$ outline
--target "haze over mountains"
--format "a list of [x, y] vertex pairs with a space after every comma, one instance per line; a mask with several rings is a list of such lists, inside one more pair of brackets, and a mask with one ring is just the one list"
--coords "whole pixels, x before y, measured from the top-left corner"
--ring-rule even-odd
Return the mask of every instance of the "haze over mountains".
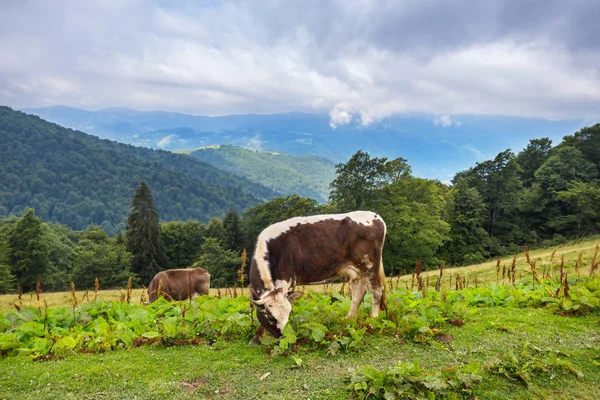
[[335, 163], [344, 162], [359, 149], [370, 152], [373, 156], [393, 158], [400, 157], [407, 159], [415, 176], [450, 181], [456, 172], [472, 167], [477, 162], [492, 158], [499, 152], [509, 148], [516, 152], [524, 148], [531, 138], [549, 137], [557, 144], [566, 134], [571, 134], [587, 124], [581, 120], [549, 120], [530, 118], [497, 116], [409, 114], [393, 116], [363, 127], [358, 121], [335, 127], [330, 126], [329, 114], [291, 113], [263, 115], [255, 114], [210, 117], [160, 111], [145, 112], [122, 108], [114, 108], [92, 111], [60, 106], [23, 110], [53, 122], [100, 137], [134, 145], [167, 150], [193, 149], [212, 145], [231, 144], [249, 149], [276, 151], [299, 155], [314, 155], [326, 158]]

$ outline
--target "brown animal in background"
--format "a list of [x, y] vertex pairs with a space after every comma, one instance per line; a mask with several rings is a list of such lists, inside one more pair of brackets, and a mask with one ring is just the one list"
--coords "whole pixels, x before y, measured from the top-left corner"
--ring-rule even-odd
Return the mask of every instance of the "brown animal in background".
[[173, 269], [162, 271], [156, 274], [148, 286], [149, 303], [155, 301], [158, 296], [159, 284], [162, 295], [169, 300], [185, 300], [191, 297], [192, 299], [200, 295], [205, 295], [209, 293], [210, 283], [210, 275], [207, 270], [200, 268], [189, 268], [185, 269]]
[[386, 230], [385, 222], [378, 214], [366, 211], [356, 211], [344, 214], [319, 215], [308, 217], [297, 217], [271, 225], [259, 235], [249, 273], [252, 291], [251, 301], [257, 308], [257, 317], [261, 325], [251, 343], [256, 343], [265, 329], [275, 337], [280, 337], [291, 312], [291, 302], [300, 297], [301, 293], [293, 291], [296, 284], [313, 284], [329, 282], [340, 277], [348, 277], [352, 295], [352, 304], [348, 313], [348, 318], [354, 318], [368, 287], [372, 296], [371, 316], [377, 317], [380, 309], [386, 311], [385, 296], [385, 278], [382, 260], [382, 254]]

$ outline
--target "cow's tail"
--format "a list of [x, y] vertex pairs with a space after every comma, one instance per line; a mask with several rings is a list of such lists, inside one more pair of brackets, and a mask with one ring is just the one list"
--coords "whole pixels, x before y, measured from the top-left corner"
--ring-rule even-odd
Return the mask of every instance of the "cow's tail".
[[387, 313], [386, 294], [386, 278], [384, 270], [383, 264], [381, 261], [380, 265], [379, 274], [380, 287], [382, 288], [382, 293], [380, 301], [380, 310], [382, 311], [386, 311]]

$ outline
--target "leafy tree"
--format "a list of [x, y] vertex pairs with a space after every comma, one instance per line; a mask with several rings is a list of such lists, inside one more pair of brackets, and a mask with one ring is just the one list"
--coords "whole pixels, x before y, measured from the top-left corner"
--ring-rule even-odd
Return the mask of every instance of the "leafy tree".
[[544, 138], [540, 139], [532, 139], [526, 148], [517, 155], [516, 160], [517, 163], [521, 168], [519, 172], [520, 179], [524, 187], [528, 188], [532, 186], [535, 181], [535, 173], [538, 169], [550, 155], [550, 151], [552, 147], [552, 141], [548, 138]]
[[169, 264], [169, 268], [186, 268], [191, 267], [193, 263], [197, 260], [201, 246], [204, 242], [206, 234], [206, 226], [197, 221], [187, 221], [185, 222], [173, 221], [162, 224], [162, 232]]
[[124, 244], [118, 244], [115, 239], [110, 239], [106, 233], [98, 227], [91, 227], [88, 228], [74, 249], [74, 268], [72, 278], [77, 288], [84, 289], [90, 289], [94, 287], [96, 276], [103, 288], [125, 287], [130, 276], [135, 283], [137, 283], [137, 277], [130, 269], [132, 255], [126, 249]]
[[65, 226], [46, 222], [43, 225], [44, 234], [47, 239], [49, 252], [48, 257], [50, 262], [48, 272], [44, 282], [45, 290], [58, 291], [70, 289], [71, 277], [73, 270], [73, 251], [74, 243], [78, 240], [79, 232], [76, 233]]
[[49, 268], [50, 264], [48, 255], [49, 251], [47, 240], [42, 227], [42, 220], [35, 215], [35, 210], [30, 207], [16, 225], [9, 240], [10, 251], [9, 256], [9, 263], [11, 267], [11, 271], [23, 291], [30, 291], [34, 289], [38, 280], [43, 280]]
[[247, 247], [247, 241], [246, 237], [239, 214], [232, 208], [225, 216], [223, 220], [224, 236], [224, 242], [223, 244], [225, 249], [234, 251], [241, 254], [243, 248]]
[[584, 157], [582, 152], [578, 148], [567, 146], [562, 146], [555, 149], [548, 158], [536, 172], [535, 175], [536, 181], [544, 191], [547, 191], [551, 196], [568, 188], [569, 182], [588, 182], [596, 178], [598, 175], [595, 165]]
[[578, 236], [581, 236], [600, 232], [600, 182], [596, 181], [590, 182], [570, 182], [568, 190], [557, 193], [559, 200], [564, 202], [569, 205], [571, 218]]
[[241, 263], [241, 255], [231, 250], [226, 250], [216, 238], [208, 237], [201, 247], [200, 255], [194, 266], [202, 267], [208, 270], [211, 275], [211, 287], [229, 287], [234, 285], [237, 280], [237, 271], [240, 267]]
[[452, 265], [465, 265], [485, 260], [489, 255], [487, 248], [489, 245], [489, 238], [483, 226], [486, 216], [486, 206], [482, 198], [477, 189], [469, 187], [464, 179], [459, 179], [452, 189], [452, 204], [449, 217], [450, 228], [449, 237], [450, 240], [446, 243], [444, 250], [448, 262]]
[[384, 247], [384, 266], [387, 272], [395, 272], [391, 270], [397, 268], [405, 272], [412, 269], [419, 258], [430, 268], [438, 268], [440, 261], [437, 256], [438, 251], [448, 239], [450, 226], [444, 219], [444, 214], [446, 207], [446, 188], [438, 182], [419, 178], [406, 177], [387, 186], [382, 190], [376, 211], [383, 217], [387, 226], [387, 238]]
[[476, 188], [483, 198], [487, 208], [487, 216], [485, 226], [486, 230], [491, 238], [497, 237], [501, 241], [519, 241], [524, 236], [517, 215], [521, 197], [522, 184], [519, 179], [519, 168], [514, 159], [514, 155], [509, 149], [498, 154], [494, 159], [477, 164], [474, 168], [456, 175], [454, 182], [463, 177], [469, 186]]
[[209, 222], [206, 229], [206, 237], [211, 237], [216, 239], [222, 243], [225, 241], [225, 235], [226, 235], [224, 226], [222, 221], [218, 218], [214, 217]]
[[142, 180], [136, 191], [131, 204], [131, 211], [129, 215], [126, 232], [127, 244], [127, 250], [133, 255], [132, 266], [132, 272], [138, 274], [143, 284], [149, 283], [156, 273], [167, 268], [167, 258], [161, 233], [159, 216], [153, 203], [152, 197], [149, 186]]
[[242, 220], [244, 229], [249, 240], [250, 245], [254, 246], [257, 238], [261, 231], [272, 224], [290, 218], [300, 216], [308, 216], [318, 214], [324, 209], [314, 199], [306, 198], [295, 195], [291, 195], [286, 197], [281, 197], [275, 198], [268, 202], [253, 207], [244, 212]]
[[[580, 197], [584, 192], [593, 195], [593, 185], [578, 185], [590, 183], [599, 175], [595, 165], [586, 159], [578, 149], [570, 146], [560, 146], [552, 150], [552, 154], [536, 172], [536, 182], [532, 188], [532, 194], [529, 202], [534, 220], [538, 225], [534, 227], [539, 233], [542, 238], [551, 238], [555, 235], [559, 234], [567, 237], [577, 235], [582, 223], [589, 229], [593, 223], [593, 216], [588, 212], [575, 216], [583, 209], [579, 208], [588, 203]], [[585, 209], [590, 210], [588, 205]]]
[[373, 197], [376, 190], [380, 189], [384, 186], [386, 177], [390, 174], [385, 169], [386, 158], [371, 157], [369, 153], [359, 150], [351, 157], [347, 163], [340, 163], [336, 165], [336, 176], [330, 185], [331, 190], [329, 198], [330, 202], [335, 203], [340, 211], [352, 211], [362, 209]]
[[559, 147], [565, 146], [570, 147], [574, 147], [580, 151], [585, 159], [595, 165], [600, 174], [600, 122], [590, 127], [585, 127], [571, 136], [566, 136]]

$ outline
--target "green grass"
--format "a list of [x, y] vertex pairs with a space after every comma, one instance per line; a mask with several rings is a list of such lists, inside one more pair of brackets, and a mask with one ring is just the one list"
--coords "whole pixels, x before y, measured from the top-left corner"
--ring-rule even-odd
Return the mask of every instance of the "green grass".
[[[148, 344], [137, 347], [117, 345], [122, 349], [92, 354], [62, 350], [49, 360], [33, 360], [26, 351], [18, 351], [0, 359], [0, 399], [78, 399], [95, 398], [181, 399], [196, 398], [219, 399], [359, 399], [360, 394], [349, 390], [350, 379], [363, 376], [363, 367], [369, 365], [384, 373], [398, 364], [418, 361], [423, 369], [438, 372], [448, 371], [469, 364], [479, 365], [482, 381], [472, 387], [472, 393], [462, 398], [494, 399], [600, 399], [600, 309], [597, 302], [580, 315], [562, 316], [554, 312], [561, 306], [543, 300], [544, 290], [531, 291], [531, 273], [523, 255], [518, 255], [517, 277], [522, 279], [522, 285], [487, 289], [487, 285], [502, 282], [496, 275], [496, 261], [445, 271], [443, 284], [448, 300], [440, 303], [440, 294], [431, 290], [425, 299], [398, 291], [390, 295], [388, 305], [398, 318], [411, 317], [408, 324], [397, 323], [399, 329], [385, 329], [380, 335], [377, 326], [373, 333], [365, 335], [360, 347], [341, 350], [332, 356], [329, 339], [281, 348], [276, 344], [247, 346], [253, 333], [245, 321], [224, 335], [210, 333], [209, 343], [180, 346]], [[343, 319], [350, 299], [334, 296], [306, 296], [295, 305], [290, 322], [299, 340], [308, 338], [304, 326], [321, 322], [331, 334], [352, 326], [358, 329], [374, 322], [368, 319], [369, 300], [365, 299], [355, 324]], [[558, 248], [552, 263], [549, 258], [555, 249], [532, 251], [540, 275], [544, 265], [556, 278], [561, 255], [565, 255], [566, 268], [570, 276], [572, 297], [582, 293], [577, 287], [574, 263], [581, 252], [585, 267], [580, 270], [581, 277], [587, 276], [598, 239]], [[458, 312], [466, 303], [470, 304], [464, 312], [464, 325], [458, 327], [438, 319], [440, 304], [453, 305]], [[202, 323], [202, 334], [226, 323], [228, 314], [219, 313], [223, 304], [238, 304], [242, 299], [211, 302], [217, 320]], [[470, 289], [456, 293], [446, 278], [460, 274], [470, 281]], [[164, 304], [158, 306], [162, 320], [180, 321], [179, 304], [171, 309]], [[411, 276], [390, 279], [393, 288], [411, 286]], [[42, 294], [42, 298], [54, 295], [60, 305], [71, 305], [70, 294]], [[597, 278], [587, 284], [592, 297], [600, 298]], [[529, 386], [521, 381], [513, 370], [531, 372]], [[433, 334], [439, 330], [452, 342], [444, 343], [433, 340]], [[474, 300], [477, 296], [497, 299], [496, 306]], [[152, 310], [154, 306], [139, 306], [133, 305], [116, 309]], [[318, 292], [339, 291], [339, 286], [319, 286]], [[16, 296], [11, 295], [5, 309], [11, 309]], [[105, 313], [107, 321], [120, 315]], [[196, 305], [207, 304], [210, 298], [203, 298]], [[512, 257], [501, 260], [501, 264], [510, 264]], [[438, 272], [432, 271], [431, 287]], [[479, 289], [475, 289], [474, 277], [478, 277]], [[552, 279], [546, 282], [554, 290]], [[420, 326], [429, 332], [420, 334]], [[35, 295], [28, 300], [36, 303]], [[582, 302], [573, 298], [574, 305]]]
[[[265, 352], [266, 346], [247, 346], [247, 337], [225, 342], [216, 342], [212, 345], [170, 347], [148, 346], [99, 354], [74, 354], [59, 360], [35, 361], [21, 357], [10, 357], [0, 360], [0, 398], [38, 399], [99, 398], [182, 399], [197, 398], [232, 399], [251, 398], [274, 399], [339, 399], [352, 397], [347, 388], [347, 379], [368, 364], [380, 369], [392, 367], [399, 361], [410, 362], [416, 359], [426, 368], [439, 370], [466, 363], [476, 362], [485, 366], [509, 351], [520, 352], [526, 343], [543, 351], [557, 352], [585, 375], [579, 380], [574, 374], [561, 371], [535, 376], [531, 387], [488, 372], [482, 372], [483, 380], [474, 390], [474, 396], [480, 399], [600, 399], [600, 319], [598, 314], [579, 317], [561, 317], [540, 309], [488, 308], [476, 309], [465, 326], [459, 327], [450, 326], [445, 332], [455, 340], [449, 344], [435, 343], [428, 346], [391, 336], [369, 336], [367, 345], [359, 351], [331, 356], [320, 350], [295, 353], [289, 356], [271, 356]], [[298, 367], [293, 356], [301, 358], [303, 363]], [[263, 381], [261, 375], [271, 372]]]

